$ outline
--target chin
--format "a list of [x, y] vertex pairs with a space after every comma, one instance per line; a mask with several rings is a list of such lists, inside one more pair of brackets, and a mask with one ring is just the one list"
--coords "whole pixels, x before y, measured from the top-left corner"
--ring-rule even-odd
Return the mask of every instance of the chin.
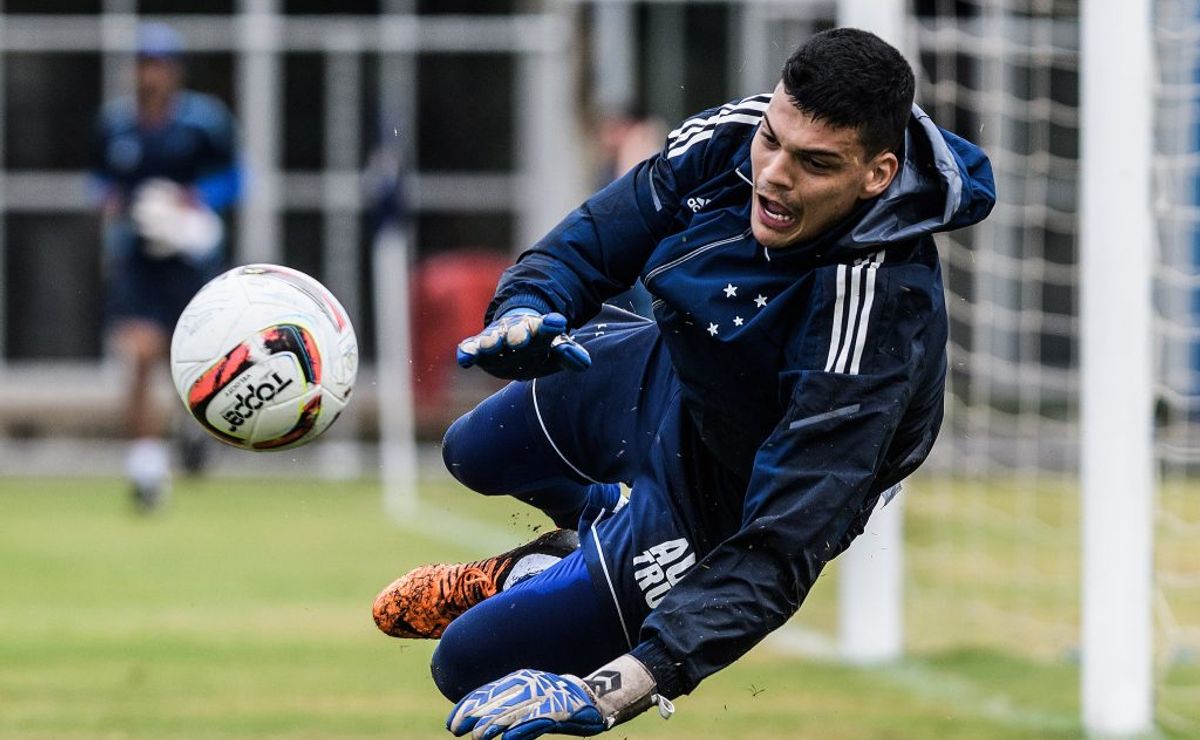
[[796, 234], [787, 234], [767, 228], [755, 220], [751, 224], [751, 232], [757, 242], [766, 248], [779, 248], [788, 246], [798, 240]]

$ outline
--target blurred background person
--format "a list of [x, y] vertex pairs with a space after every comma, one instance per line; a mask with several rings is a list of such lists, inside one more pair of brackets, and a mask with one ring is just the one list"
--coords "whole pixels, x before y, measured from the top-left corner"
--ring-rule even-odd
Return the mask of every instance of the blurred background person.
[[[125, 464], [135, 503], [141, 511], [151, 511], [164, 500], [170, 485], [169, 453], [165, 440], [167, 415], [154, 404], [154, 377], [165, 366], [173, 327], [186, 303], [225, 263], [225, 227], [221, 215], [239, 200], [243, 185], [234, 120], [225, 105], [211, 96], [184, 89], [183, 44], [179, 33], [163, 24], [144, 24], [138, 31], [135, 94], [106, 104], [98, 119], [92, 173], [97, 203], [102, 212], [104, 235], [105, 318], [109, 351], [115, 352], [127, 373], [126, 424], [130, 441]], [[201, 441], [184, 444], [184, 467], [197, 470], [203, 463]]]
[[602, 115], [597, 128], [597, 140], [600, 157], [597, 185], [601, 187], [618, 178], [648, 157], [660, 150], [668, 132], [668, 125], [663, 118], [638, 111], [631, 110]]

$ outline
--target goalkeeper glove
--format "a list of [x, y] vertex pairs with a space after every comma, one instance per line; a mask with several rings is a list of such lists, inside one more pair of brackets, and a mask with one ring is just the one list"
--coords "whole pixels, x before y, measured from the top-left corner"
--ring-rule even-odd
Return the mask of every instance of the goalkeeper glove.
[[643, 712], [652, 705], [657, 705], [661, 716], [668, 718], [675, 709], [670, 701], [655, 694], [655, 683], [649, 671], [632, 656], [624, 655], [584, 678], [525, 669], [484, 685], [461, 700], [448, 718], [447, 727], [456, 737], [471, 734], [472, 740], [528, 740], [550, 733], [578, 736], [596, 735]]
[[464, 369], [475, 365], [499, 378], [525, 380], [550, 374], [560, 369], [583, 371], [591, 365], [591, 359], [588, 351], [566, 334], [567, 322], [563, 314], [553, 313], [541, 314], [529, 308], [514, 308], [504, 313], [481, 332], [460, 342], [457, 348], [457, 362]]

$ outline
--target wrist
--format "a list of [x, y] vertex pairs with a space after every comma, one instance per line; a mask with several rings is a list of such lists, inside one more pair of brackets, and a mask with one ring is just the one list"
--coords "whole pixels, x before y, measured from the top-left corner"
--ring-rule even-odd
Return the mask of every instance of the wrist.
[[507, 309], [503, 313], [499, 313], [496, 318], [497, 321], [508, 317], [525, 315], [534, 316], [540, 316], [544, 314], [532, 308], [522, 306], [518, 306]]
[[651, 637], [634, 647], [630, 655], [635, 658], [650, 672], [661, 695], [673, 699], [688, 692], [685, 679], [678, 662], [669, 654], [661, 641], [655, 637]]
[[525, 293], [511, 296], [496, 306], [488, 320], [490, 322], [516, 309], [526, 309], [541, 315], [553, 312], [555, 310], [547, 301], [532, 293]]
[[662, 717], [666, 720], [674, 711], [674, 707], [668, 699], [659, 695], [653, 676], [643, 663], [627, 653], [581, 679], [593, 699], [608, 728], [633, 718], [653, 706], [657, 706]]

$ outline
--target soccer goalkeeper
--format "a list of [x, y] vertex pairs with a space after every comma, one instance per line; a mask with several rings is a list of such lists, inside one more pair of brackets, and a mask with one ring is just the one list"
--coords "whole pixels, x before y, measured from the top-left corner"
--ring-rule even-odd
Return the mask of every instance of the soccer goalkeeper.
[[[898, 51], [864, 30], [838, 29], [815, 35], [788, 59], [773, 93], [741, 99], [690, 118], [668, 136], [664, 149], [585, 202], [504, 274], [480, 333], [459, 344], [459, 364], [517, 380], [453, 424], [444, 441], [445, 463], [460, 482], [484, 494], [512, 494], [546, 512], [560, 529], [512, 552], [472, 563], [420, 567], [383, 590], [375, 604], [376, 622], [389, 635], [440, 639], [432, 665], [436, 685], [456, 705], [447, 724], [454, 735], [517, 740], [549, 733], [595, 735], [656, 705], [665, 717], [673, 699], [736, 660], [795, 613], [824, 566], [861, 533], [872, 510], [927, 457], [941, 424], [946, 365], [947, 318], [934, 233], [976, 224], [991, 211], [995, 190], [989, 163], [981, 149], [936, 126], [914, 103], [914, 74]], [[602, 304], [640, 279], [654, 297], [652, 322]], [[622, 501], [619, 482], [632, 490]]]

